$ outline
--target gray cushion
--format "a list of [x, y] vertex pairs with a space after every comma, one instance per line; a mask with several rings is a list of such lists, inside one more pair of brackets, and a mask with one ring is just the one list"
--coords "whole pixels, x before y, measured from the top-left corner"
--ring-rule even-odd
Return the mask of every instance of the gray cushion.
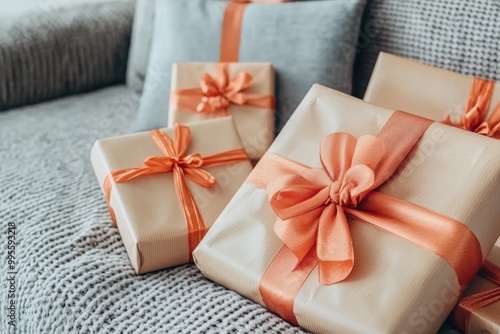
[[379, 51], [383, 51], [414, 59], [427, 64], [469, 75], [478, 76], [495, 80], [500, 80], [500, 22], [500, 2], [496, 0], [448, 0], [444, 1], [428, 0], [369, 0], [360, 30], [359, 54], [356, 61], [353, 91], [355, 96], [362, 97], [366, 88]]
[[130, 32], [132, 23], [134, 3], [130, 0], [71, 5], [66, 4], [48, 11], [51, 7], [41, 7], [37, 6], [38, 10], [20, 15], [10, 20], [0, 19], [0, 111], [20, 106], [39, 102], [67, 95], [85, 92], [113, 84], [123, 83], [125, 79]]
[[[365, 0], [334, 0], [322, 1], [295, 2], [276, 5], [254, 4], [248, 5], [244, 17], [240, 50], [240, 62], [272, 62], [277, 72], [277, 127], [279, 131], [313, 83], [320, 83], [347, 93], [351, 92], [351, 82], [354, 53], [350, 52], [355, 46], [357, 39], [359, 26]], [[154, 34], [147, 76], [140, 105], [136, 129], [143, 130], [165, 126], [167, 122], [167, 113], [170, 85], [171, 66], [173, 62], [185, 61], [218, 61], [222, 19], [227, 2], [216, 0], [157, 0], [156, 5]]]
[[148, 64], [153, 34], [154, 18], [154, 1], [150, 0], [137, 0], [136, 5], [131, 40], [127, 73], [127, 86], [137, 92], [142, 92]]

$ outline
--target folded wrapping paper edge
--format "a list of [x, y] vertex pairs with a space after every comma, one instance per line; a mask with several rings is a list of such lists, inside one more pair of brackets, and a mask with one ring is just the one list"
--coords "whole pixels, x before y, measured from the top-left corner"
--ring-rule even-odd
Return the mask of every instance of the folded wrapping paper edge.
[[[368, 102], [373, 103], [393, 109], [403, 109], [432, 119], [438, 122], [443, 121], [450, 113], [461, 115], [466, 103], [467, 98], [474, 79], [474, 77], [422, 63], [416, 60], [402, 57], [384, 52], [380, 52], [373, 71], [363, 99]], [[394, 86], [400, 87], [401, 80], [397, 80], [396, 75], [392, 76], [396, 69], [405, 67], [405, 70], [397, 72], [405, 73], [403, 80], [409, 75], [416, 77], [443, 81], [440, 86], [443, 91], [435, 96], [439, 95], [439, 99], [442, 101], [449, 99], [450, 103], [443, 103], [442, 107], [437, 109], [434, 107], [436, 99], [431, 98], [425, 94], [420, 93], [426, 90], [420, 90], [415, 94], [411, 94], [415, 97], [405, 100], [409, 102], [395, 104], [393, 97], [389, 97], [389, 102], [382, 96], [388, 96], [382, 91], [394, 91]], [[496, 82], [495, 87], [488, 114], [490, 116], [496, 106], [500, 101], [500, 82]], [[411, 105], [422, 105], [417, 112], [412, 111]], [[452, 90], [457, 93], [456, 98], [454, 94], [443, 94], [447, 90]], [[390, 70], [389, 75], [386, 69]], [[409, 83], [404, 85], [411, 86]], [[407, 96], [410, 94], [403, 94]]]
[[[121, 224], [117, 226], [119, 233], [134, 271], [138, 274], [142, 274], [142, 256], [138, 242], [134, 237], [134, 234], [130, 231], [129, 224]], [[107, 139], [97, 139], [90, 152], [90, 159], [97, 180], [102, 193], [105, 195], [103, 187], [104, 180], [110, 171], [107, 167], [108, 165], [106, 156], [103, 154], [102, 141]], [[116, 214], [118, 219], [121, 221], [126, 218], [122, 215], [122, 210], [117, 210]], [[122, 230], [124, 229], [129, 230], [129, 233]], [[111, 223], [110, 222], [110, 227], [114, 228]]]
[[[231, 104], [229, 108], [231, 116], [237, 129], [243, 144], [250, 158], [255, 160], [260, 159], [269, 147], [274, 139], [275, 133], [274, 129], [275, 121], [275, 108], [269, 109], [243, 105], [242, 106]], [[222, 63], [206, 62], [180, 62], [172, 64], [171, 89], [168, 110], [168, 123], [170, 127], [174, 124], [178, 122], [182, 124], [191, 124], [206, 121], [212, 118], [210, 115], [191, 112], [192, 111], [181, 110], [177, 104], [177, 99], [172, 96], [175, 92], [195, 89], [200, 87], [200, 79], [203, 73], [207, 73], [213, 77], [215, 74], [215, 66]], [[248, 62], [246, 63], [226, 63], [229, 66], [230, 78], [243, 71], [250, 73], [252, 76], [251, 86], [243, 91], [253, 94], [260, 94], [264, 96], [272, 96], [275, 100], [275, 70], [271, 62]], [[249, 127], [248, 124], [254, 124], [244, 114], [248, 112], [255, 114], [263, 114], [264, 116], [259, 123], [256, 123], [257, 128]], [[265, 84], [268, 89], [257, 89]], [[181, 80], [185, 83], [178, 85]], [[185, 84], [188, 80], [192, 84]], [[185, 76], [190, 77], [187, 80]], [[179, 79], [182, 74], [183, 78]]]

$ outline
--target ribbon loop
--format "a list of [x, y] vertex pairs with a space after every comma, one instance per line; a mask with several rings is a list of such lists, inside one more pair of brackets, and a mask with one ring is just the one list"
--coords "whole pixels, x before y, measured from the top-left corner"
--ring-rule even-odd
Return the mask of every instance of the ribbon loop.
[[464, 109], [461, 116], [460, 122], [457, 123], [452, 121], [452, 117], [448, 116], [442, 123], [493, 138], [500, 139], [500, 102], [487, 120], [487, 116], [495, 86], [495, 82], [478, 78], [474, 78], [470, 93]]
[[252, 79], [252, 75], [246, 72], [240, 72], [232, 78], [230, 78], [229, 64], [225, 63], [217, 63], [215, 66], [215, 76], [205, 73], [201, 76], [199, 88], [186, 89], [173, 92], [171, 99], [174, 106], [180, 110], [199, 113], [217, 117], [229, 115], [231, 105], [245, 106], [266, 109], [274, 109], [275, 101], [274, 96], [250, 93], [244, 91], [251, 86]]
[[186, 182], [186, 178], [204, 187], [212, 187], [216, 182], [216, 177], [201, 168], [235, 162], [250, 161], [244, 149], [236, 149], [205, 157], [197, 153], [186, 155], [191, 139], [191, 133], [189, 127], [176, 125], [174, 129], [174, 140], [170, 139], [167, 134], [160, 130], [150, 131], [150, 135], [157, 146], [165, 156], [159, 156], [147, 157], [144, 162], [145, 167], [123, 169], [111, 172], [104, 181], [103, 188], [108, 208], [115, 227], [116, 225], [116, 216], [110, 204], [110, 198], [112, 186], [117, 183], [127, 182], [141, 176], [163, 173], [172, 172], [177, 196], [180, 205], [188, 228], [189, 258], [192, 262], [192, 252], [204, 236], [206, 228], [202, 217]]
[[267, 188], [270, 198], [270, 205], [280, 218], [275, 225], [275, 231], [283, 242], [295, 255], [299, 262], [316, 245], [320, 271], [320, 283], [325, 284], [332, 284], [344, 279], [348, 276], [354, 266], [354, 257], [349, 229], [343, 208], [344, 206], [355, 207], [374, 185], [375, 175], [373, 168], [381, 158], [383, 150], [383, 141], [373, 136], [363, 136], [358, 140], [348, 133], [335, 133], [323, 139], [320, 145], [320, 156], [322, 168], [310, 169], [299, 175], [285, 175], [269, 182]]

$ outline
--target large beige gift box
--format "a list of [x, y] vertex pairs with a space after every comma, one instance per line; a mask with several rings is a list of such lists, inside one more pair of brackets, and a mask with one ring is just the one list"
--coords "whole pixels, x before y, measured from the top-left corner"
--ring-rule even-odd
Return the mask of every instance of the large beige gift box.
[[[144, 273], [189, 262], [190, 258], [187, 223], [177, 196], [172, 172], [141, 176], [126, 182], [114, 184], [111, 189], [110, 206], [114, 212], [118, 229], [133, 267], [137, 273]], [[146, 157], [160, 157], [165, 156], [147, 131], [118, 137], [97, 140], [91, 151], [91, 161], [99, 184], [103, 187], [106, 178], [111, 172], [123, 169], [144, 167]], [[190, 177], [186, 177], [187, 187], [191, 193], [204, 222], [205, 228], [208, 230], [244, 181], [252, 169], [247, 156], [245, 161], [201, 168], [216, 177], [216, 184], [211, 187], [204, 187], [191, 181]], [[203, 157], [232, 150], [239, 149], [246, 156], [231, 118], [226, 117], [189, 126], [192, 136], [186, 154], [199, 153]], [[175, 141], [174, 128], [160, 129]]]
[[[447, 70], [420, 63], [416, 61], [386, 53], [380, 52], [364, 97], [365, 101], [391, 109], [399, 109], [440, 122], [450, 116], [453, 121], [459, 121], [466, 105], [475, 78]], [[495, 83], [487, 115], [491, 115], [500, 101], [500, 88], [499, 83]]]
[[[270, 63], [174, 63], [172, 67], [171, 91], [168, 120], [171, 127], [174, 123], [189, 124], [203, 121], [226, 114], [232, 116], [244, 147], [252, 160], [256, 160], [262, 157], [274, 140], [275, 112], [275, 73], [273, 67]], [[200, 103], [205, 96], [205, 105]], [[205, 109], [197, 110], [198, 105]]]
[[[442, 257], [414, 243], [354, 218], [347, 217], [355, 255], [354, 269], [344, 281], [330, 285], [323, 285], [318, 282], [318, 266], [315, 267], [300, 287], [292, 305], [297, 322], [301, 327], [316, 333], [436, 333], [458, 300], [460, 285], [455, 271]], [[376, 190], [380, 193], [417, 205], [440, 215], [451, 218], [477, 238], [480, 250], [475, 269], [479, 267], [500, 234], [500, 227], [497, 223], [500, 211], [500, 142], [437, 123], [433, 123], [403, 162], [397, 172]], [[265, 305], [260, 289], [261, 279], [285, 247], [273, 228], [278, 218], [270, 205], [268, 191], [246, 181], [193, 253], [194, 261], [205, 276], [260, 304]], [[319, 85], [314, 85], [266, 154], [250, 175], [248, 181], [257, 173], [279, 176], [276, 171], [267, 168], [266, 156], [275, 154], [307, 166], [320, 167], [319, 146], [321, 139], [330, 134], [340, 132], [352, 134], [356, 138], [366, 135], [376, 136], [393, 114], [393, 110], [373, 105]], [[422, 231], [420, 237], [431, 239], [442, 237], [447, 240], [447, 232], [431, 234]], [[289, 281], [277, 282], [286, 296]], [[452, 250], [465, 246], [459, 243], [450, 245]], [[390, 206], [386, 211], [392, 213]]]

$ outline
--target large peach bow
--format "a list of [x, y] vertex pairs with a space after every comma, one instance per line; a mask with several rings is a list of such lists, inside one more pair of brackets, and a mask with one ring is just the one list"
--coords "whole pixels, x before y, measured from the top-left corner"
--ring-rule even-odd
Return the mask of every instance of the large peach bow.
[[490, 137], [500, 139], [500, 103], [498, 104], [493, 112], [487, 120], [487, 116], [495, 85], [495, 82], [477, 78], [475, 78], [464, 110], [462, 114], [460, 122], [456, 123], [452, 121], [449, 115], [442, 123]]
[[274, 109], [275, 100], [273, 96], [249, 93], [244, 91], [250, 87], [253, 78], [249, 73], [244, 71], [239, 73], [230, 79], [229, 63], [217, 63], [215, 66], [215, 76], [205, 73], [202, 75], [199, 88], [181, 90], [173, 92], [172, 97], [172, 101], [174, 108], [186, 111], [196, 112], [213, 116], [228, 116], [231, 104], [267, 109]]
[[186, 155], [191, 139], [191, 133], [189, 127], [176, 125], [174, 131], [174, 141], [167, 136], [162, 130], [149, 131], [152, 139], [165, 156], [159, 156], [147, 157], [144, 162], [145, 167], [127, 168], [111, 172], [104, 181], [103, 189], [110, 214], [116, 227], [116, 217], [110, 203], [111, 189], [114, 184], [126, 182], [141, 176], [172, 172], [177, 196], [187, 224], [190, 254], [201, 240], [206, 232], [204, 221], [186, 181], [186, 177], [203, 187], [212, 187], [216, 182], [216, 177], [201, 168], [236, 162], [250, 161], [244, 149], [236, 149], [204, 157], [197, 153]]
[[323, 139], [320, 146], [320, 155], [322, 168], [312, 168], [299, 175], [289, 175], [277, 178], [269, 183], [267, 188], [271, 206], [280, 219], [275, 222], [275, 231], [282, 241], [296, 255], [299, 264], [314, 246], [319, 264], [319, 281], [323, 284], [332, 284], [347, 278], [355, 264], [352, 243], [344, 207], [356, 207], [375, 185], [375, 177], [374, 168], [381, 158], [383, 150], [383, 140], [372, 136], [363, 136], [358, 139], [347, 133], [335, 133]]
[[481, 292], [479, 292], [462, 298], [453, 313], [453, 319], [456, 325], [464, 332], [468, 332], [470, 318], [472, 313], [481, 308], [492, 304], [496, 302], [500, 301], [500, 268], [489, 262], [486, 260], [478, 274], [478, 275], [498, 286]]

